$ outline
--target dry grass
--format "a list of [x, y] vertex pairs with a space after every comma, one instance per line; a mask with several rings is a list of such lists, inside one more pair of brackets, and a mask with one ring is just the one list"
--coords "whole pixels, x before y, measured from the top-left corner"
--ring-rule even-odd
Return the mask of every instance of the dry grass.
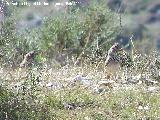
[[[113, 75], [112, 71], [108, 72], [107, 68], [103, 68], [103, 65], [98, 67], [95, 65], [88, 64], [84, 64], [81, 66], [65, 66], [61, 68], [56, 69], [52, 67], [45, 66], [41, 68], [21, 69], [13, 70], [9, 70], [1, 69], [0, 74], [1, 82], [2, 86], [5, 86], [17, 96], [16, 99], [20, 100], [19, 104], [15, 103], [21, 109], [16, 111], [14, 118], [17, 114], [19, 117], [19, 119], [24, 119], [26, 116], [30, 119], [35, 119], [62, 120], [66, 119], [67, 120], [90, 120], [121, 119], [142, 119], [146, 120], [155, 119], [155, 120], [160, 118], [160, 103], [159, 105], [160, 96], [159, 89], [160, 91], [159, 82], [150, 75], [151, 71], [152, 68], [146, 64], [139, 63], [146, 69], [144, 70], [139, 68], [115, 69], [117, 70]], [[149, 64], [155, 66], [154, 60], [157, 57], [147, 57], [153, 61]], [[135, 58], [137, 68], [139, 65], [137, 59], [141, 59], [144, 63], [146, 59], [139, 58]], [[23, 109], [26, 113], [25, 115], [20, 112], [22, 108], [19, 106], [23, 103], [24, 106]], [[8, 111], [8, 117], [9, 118], [10, 114]], [[2, 116], [4, 111], [1, 111]], [[6, 107], [9, 105], [7, 103]]]

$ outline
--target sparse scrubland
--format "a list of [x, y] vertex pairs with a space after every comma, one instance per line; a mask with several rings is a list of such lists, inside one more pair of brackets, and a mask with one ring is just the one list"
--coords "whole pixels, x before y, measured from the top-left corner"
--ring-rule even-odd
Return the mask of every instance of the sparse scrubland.
[[[119, 14], [116, 13], [108, 9], [105, 4], [98, 2], [89, 6], [80, 8], [70, 7], [67, 12], [56, 15], [53, 17], [49, 17], [45, 20], [43, 25], [38, 28], [17, 32], [15, 25], [17, 19], [14, 14], [9, 16], [2, 26], [3, 30], [0, 37], [0, 91], [0, 120], [129, 120], [156, 120], [160, 119], [160, 57], [158, 53], [154, 51], [150, 51], [150, 54], [141, 53], [132, 39], [130, 40], [131, 50], [125, 50], [125, 54], [131, 59], [122, 66], [118, 64], [109, 67], [104, 65], [105, 59], [105, 55], [109, 48], [116, 42], [115, 38], [121, 31], [119, 23]], [[36, 52], [35, 56], [31, 56], [30, 54]], [[29, 64], [25, 64], [29, 58], [30, 59]]]

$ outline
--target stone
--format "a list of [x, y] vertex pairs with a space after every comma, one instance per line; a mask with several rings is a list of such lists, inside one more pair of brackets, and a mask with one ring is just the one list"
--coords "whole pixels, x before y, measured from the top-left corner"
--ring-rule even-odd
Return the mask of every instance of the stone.
[[76, 105], [73, 103], [65, 103], [63, 104], [65, 109], [70, 110], [76, 109]]
[[106, 86], [110, 88], [113, 88], [113, 86], [115, 82], [116, 81], [110, 80], [102, 80], [98, 82], [98, 85], [101, 86]]

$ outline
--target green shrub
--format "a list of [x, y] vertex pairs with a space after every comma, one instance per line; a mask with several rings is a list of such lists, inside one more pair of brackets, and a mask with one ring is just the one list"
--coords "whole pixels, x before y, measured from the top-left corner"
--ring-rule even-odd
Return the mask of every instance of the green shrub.
[[2, 49], [0, 51], [3, 57], [1, 60], [1, 64], [5, 65], [9, 65], [16, 68], [22, 60], [24, 55], [30, 51], [34, 50], [38, 52], [38, 56], [36, 60], [41, 62], [43, 58], [48, 59], [52, 59], [56, 54], [63, 53], [65, 50], [78, 56], [83, 52], [84, 54], [89, 56], [101, 52], [97, 55], [103, 55], [109, 48], [111, 43], [115, 41], [114, 39], [119, 32], [119, 27], [118, 23], [117, 14], [111, 12], [103, 2], [94, 2], [89, 6], [81, 8], [74, 8], [74, 11], [72, 8], [68, 8], [68, 11], [61, 12], [57, 15], [50, 17], [46, 20], [41, 28], [31, 29], [27, 29], [18, 33], [15, 24], [18, 20], [15, 20], [16, 16], [12, 16], [5, 21], [3, 25], [3, 33], [0, 37], [0, 45]]
[[15, 105], [16, 99], [12, 99], [14, 98], [14, 94], [10, 92], [6, 89], [1, 86], [0, 87], [0, 119], [3, 119], [1, 120], [6, 119], [11, 119], [15, 120], [13, 119], [18, 119], [18, 115], [17, 117], [15, 110], [16, 112], [17, 106]]
[[51, 17], [46, 20], [44, 25], [42, 29], [42, 34], [40, 38], [42, 43], [41, 48], [46, 51], [48, 56], [52, 56], [56, 53], [62, 53], [64, 49], [77, 49], [77, 54], [78, 54], [84, 50], [85, 54], [90, 54], [93, 50], [102, 49], [104, 53], [109, 47], [111, 43], [115, 41], [114, 39], [115, 37], [118, 33], [119, 28], [117, 23], [118, 19], [116, 18], [116, 14], [112, 12], [107, 8], [106, 3], [104, 6], [100, 3], [96, 2], [96, 4], [92, 4], [86, 8], [81, 9], [77, 9], [71, 12], [70, 9], [66, 12], [60, 14], [56, 17]]
[[39, 78], [34, 73], [34, 71], [30, 71], [28, 76], [26, 79], [26, 81], [22, 82], [15, 88], [13, 87], [12, 91], [1, 85], [0, 88], [0, 119], [3, 120], [7, 119], [12, 120], [38, 120], [51, 119], [52, 116], [49, 116], [49, 110], [46, 104], [42, 104], [43, 102], [43, 97], [41, 98], [39, 98], [41, 89], [38, 88], [38, 82]]
[[[34, 34], [34, 31], [30, 32], [29, 30], [26, 30], [25, 33], [17, 33], [16, 26], [15, 27], [16, 19], [13, 18], [15, 17], [11, 17], [7, 19], [6, 19], [3, 24], [2, 27], [2, 33], [0, 37], [0, 48], [1, 46], [0, 52], [2, 56], [2, 57], [1, 61], [0, 61], [3, 66], [9, 66], [14, 67], [18, 66], [23, 59], [23, 56], [27, 53], [33, 50], [37, 51], [39, 46], [36, 44], [38, 44], [35, 38], [32, 38], [33, 35], [30, 34]], [[28, 35], [23, 35], [26, 34]]]

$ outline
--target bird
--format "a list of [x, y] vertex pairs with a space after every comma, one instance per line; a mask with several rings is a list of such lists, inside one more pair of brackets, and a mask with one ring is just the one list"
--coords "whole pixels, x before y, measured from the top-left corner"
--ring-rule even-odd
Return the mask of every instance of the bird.
[[31, 51], [27, 53], [24, 57], [24, 58], [20, 64], [20, 68], [31, 66], [34, 60], [36, 54], [35, 51]]
[[114, 43], [108, 51], [108, 52], [105, 57], [106, 58], [105, 60], [106, 72], [112, 73], [115, 74], [118, 72], [119, 72], [120, 68], [125, 67], [131, 67], [133, 64], [133, 62], [130, 56], [129, 55], [122, 47], [119, 43]]
[[119, 60], [118, 56], [119, 58], [118, 53], [120, 51], [122, 51], [122, 48], [119, 43], [116, 43], [112, 46], [111, 47], [108, 51], [108, 53], [107, 53], [105, 58], [106, 58], [105, 62], [105, 66], [109, 66], [109, 65], [118, 63], [119, 61]]

